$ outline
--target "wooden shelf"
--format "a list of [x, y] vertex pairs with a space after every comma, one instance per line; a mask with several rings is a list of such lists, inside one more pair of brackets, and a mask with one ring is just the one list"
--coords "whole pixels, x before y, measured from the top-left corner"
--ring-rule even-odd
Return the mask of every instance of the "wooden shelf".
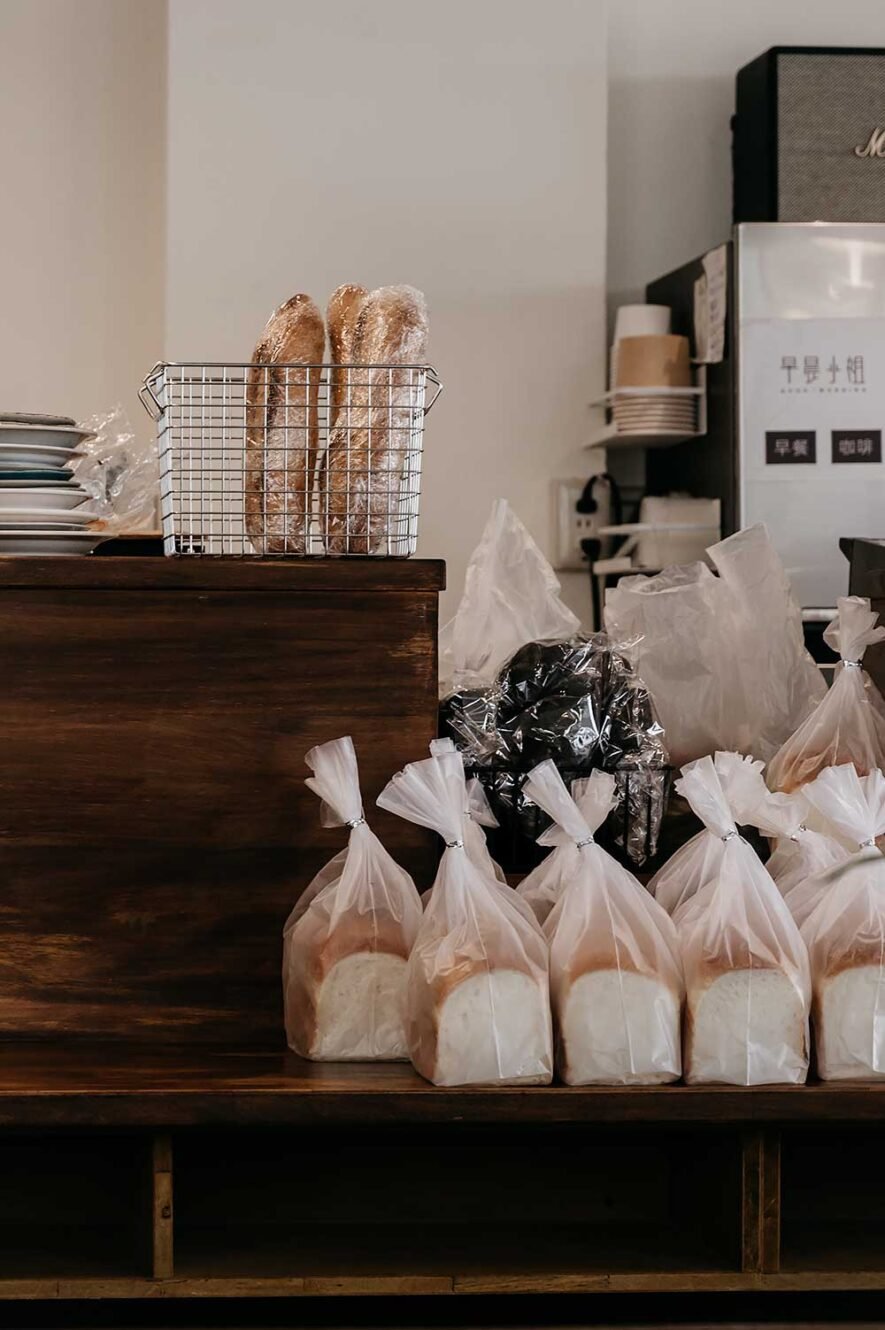
[[430, 1086], [405, 1064], [313, 1064], [286, 1052], [229, 1050], [221, 1046], [123, 1046], [111, 1042], [80, 1045], [5, 1044], [0, 1067], [0, 1126], [178, 1126], [203, 1124], [396, 1123], [568, 1123], [739, 1123], [844, 1121], [885, 1122], [885, 1085], [822, 1084], [744, 1088], [728, 1086], [620, 1088], [515, 1087], [446, 1089]]

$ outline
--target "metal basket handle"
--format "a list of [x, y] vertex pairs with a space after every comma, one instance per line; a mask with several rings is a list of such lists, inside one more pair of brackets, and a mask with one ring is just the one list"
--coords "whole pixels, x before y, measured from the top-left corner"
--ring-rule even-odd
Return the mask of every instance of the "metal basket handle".
[[145, 410], [155, 421], [159, 421], [163, 413], [164, 408], [162, 402], [156, 395], [151, 385], [161, 376], [164, 366], [162, 362], [158, 362], [146, 377], [137, 395]]
[[431, 398], [429, 402], [425, 402], [424, 411], [425, 416], [429, 413], [443, 391], [444, 386], [433, 368], [429, 366], [426, 369], [426, 378], [427, 382], [434, 386], [436, 390]]

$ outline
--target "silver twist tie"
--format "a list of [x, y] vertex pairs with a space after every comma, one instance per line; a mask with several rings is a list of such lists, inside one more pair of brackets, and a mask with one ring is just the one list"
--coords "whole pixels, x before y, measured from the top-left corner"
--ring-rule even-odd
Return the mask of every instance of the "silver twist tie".
[[798, 843], [800, 836], [808, 831], [806, 824], [800, 824], [795, 831], [789, 838], [791, 842]]
[[447, 848], [464, 848], [464, 841], [461, 839], [456, 839], [450, 842], [449, 841], [445, 842]]
[[862, 662], [859, 660], [845, 660], [842, 662], [844, 668], [857, 669], [862, 669]]
[[366, 825], [366, 821], [365, 817], [361, 815], [357, 819], [349, 820], [346, 824], [350, 829], [354, 829], [362, 825]]
[[739, 832], [735, 829], [733, 829], [720, 838], [724, 844], [735, 838], [739, 838]]
[[590, 845], [595, 843], [593, 835], [591, 835], [584, 839], [576, 842], [575, 841], [576, 847], [580, 850]]
[[861, 849], [868, 848], [877, 848], [877, 843], [875, 838], [872, 838], [861, 842], [860, 847]]

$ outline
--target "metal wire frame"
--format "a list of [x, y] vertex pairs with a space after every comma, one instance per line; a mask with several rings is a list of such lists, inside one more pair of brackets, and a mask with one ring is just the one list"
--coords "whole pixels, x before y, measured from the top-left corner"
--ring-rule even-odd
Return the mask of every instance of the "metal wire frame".
[[[408, 557], [416, 551], [424, 420], [443, 387], [435, 371], [429, 366], [162, 362], [153, 367], [138, 395], [157, 424], [164, 547], [166, 554]], [[427, 383], [436, 391], [427, 401]]]

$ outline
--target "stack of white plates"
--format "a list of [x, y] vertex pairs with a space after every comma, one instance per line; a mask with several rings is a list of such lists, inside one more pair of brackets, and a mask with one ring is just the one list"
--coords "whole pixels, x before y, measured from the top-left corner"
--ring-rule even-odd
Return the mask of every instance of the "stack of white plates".
[[0, 412], [0, 555], [65, 556], [88, 554], [107, 537], [101, 530], [90, 529], [97, 523], [97, 515], [89, 504], [90, 495], [76, 480], [71, 464], [80, 456], [79, 445], [92, 436], [65, 417]]
[[640, 390], [620, 390], [614, 396], [612, 402], [612, 414], [619, 433], [692, 435], [697, 431], [697, 395], [680, 389]]

